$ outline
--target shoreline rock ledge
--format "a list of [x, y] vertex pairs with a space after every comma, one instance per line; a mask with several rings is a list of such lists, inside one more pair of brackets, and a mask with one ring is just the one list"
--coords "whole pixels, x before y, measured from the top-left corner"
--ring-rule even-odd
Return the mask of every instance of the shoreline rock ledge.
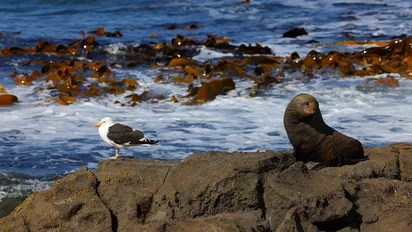
[[0, 220], [0, 231], [125, 231], [170, 232], [249, 231], [253, 232], [326, 231], [412, 231], [412, 144], [393, 144], [378, 148], [365, 148], [365, 153], [369, 156], [369, 160], [357, 164], [340, 167], [330, 167], [317, 171], [311, 171], [301, 162], [296, 162], [290, 151], [272, 152], [207, 152], [190, 155], [182, 162], [174, 162], [128, 158], [101, 161], [95, 171], [90, 171], [85, 166], [55, 182], [49, 189], [32, 194], [10, 214]]

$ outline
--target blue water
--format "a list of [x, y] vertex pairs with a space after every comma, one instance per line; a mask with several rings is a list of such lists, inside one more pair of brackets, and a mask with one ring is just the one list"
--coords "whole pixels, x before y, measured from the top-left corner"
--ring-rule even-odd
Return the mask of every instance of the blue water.
[[[186, 86], [163, 85], [152, 82], [160, 71], [142, 67], [131, 69], [112, 69], [116, 78], [132, 77], [141, 84], [138, 91], [147, 90], [165, 95], [167, 99], [156, 104], [142, 103], [133, 109], [112, 104], [117, 97], [81, 102], [68, 106], [45, 104], [44, 97], [38, 95], [38, 84], [31, 86], [15, 86], [10, 74], [14, 71], [29, 73], [37, 67], [19, 66], [19, 62], [44, 58], [44, 56], [0, 56], [0, 83], [21, 100], [19, 105], [0, 109], [0, 171], [40, 175], [67, 173], [84, 165], [94, 168], [99, 161], [113, 155], [114, 149], [103, 144], [92, 125], [104, 116], [110, 116], [117, 121], [136, 127], [145, 132], [148, 137], [161, 140], [161, 144], [151, 148], [133, 148], [121, 150], [121, 155], [146, 158], [180, 160], [194, 152], [213, 150], [233, 151], [238, 150], [250, 151], [260, 149], [278, 150], [291, 148], [282, 125], [283, 110], [290, 99], [299, 92], [308, 92], [318, 97], [326, 121], [345, 133], [358, 138], [367, 146], [373, 146], [402, 141], [412, 142], [412, 126], [410, 122], [412, 84], [409, 80], [401, 79], [399, 88], [368, 87], [361, 78], [347, 79], [327, 76], [319, 77], [306, 83], [293, 82], [268, 90], [264, 95], [254, 98], [247, 98], [246, 90], [252, 84], [236, 79], [236, 91], [226, 96], [219, 97], [213, 102], [198, 106], [174, 105], [167, 100], [172, 96], [182, 96], [186, 94]], [[210, 34], [229, 37], [231, 43], [237, 45], [257, 42], [272, 49], [272, 53], [279, 56], [287, 56], [296, 50], [303, 58], [312, 48], [322, 53], [334, 49], [349, 51], [363, 49], [359, 47], [318, 46], [307, 41], [315, 40], [321, 44], [348, 39], [386, 41], [396, 36], [412, 34], [412, 1], [360, 1], [330, 0], [308, 1], [301, 0], [285, 1], [252, 1], [247, 5], [235, 6], [239, 1], [200, 1], [195, 0], [165, 1], [93, 1], [81, 0], [77, 1], [49, 0], [19, 1], [2, 0], [0, 4], [0, 31], [5, 36], [0, 39], [0, 48], [16, 46], [33, 47], [41, 40], [47, 40], [54, 44], [67, 44], [76, 39], [82, 38], [80, 31], [88, 31], [101, 27], [110, 32], [118, 30], [124, 35], [120, 38], [96, 37], [103, 55], [98, 58], [111, 59], [118, 54], [118, 50], [125, 46], [169, 41], [178, 34], [200, 41]], [[200, 48], [201, 52], [195, 58], [201, 61], [215, 60], [227, 55]], [[282, 34], [294, 27], [304, 27], [309, 35], [296, 38], [282, 38]], [[191, 24], [198, 24], [200, 29], [184, 30], [180, 29]], [[169, 25], [176, 25], [177, 29], [168, 31]]]
[[[270, 38], [280, 38], [284, 32], [294, 27], [308, 27], [309, 34], [314, 34], [313, 38], [323, 43], [343, 39], [341, 31], [349, 32], [357, 39], [361, 40], [374, 38], [383, 39], [410, 32], [410, 19], [411, 3], [407, 1], [391, 1], [386, 7], [384, 1], [370, 1], [355, 3], [340, 1], [253, 1], [249, 4], [241, 6], [233, 6], [238, 1], [132, 1], [118, 0], [115, 4], [111, 1], [5, 1], [0, 2], [0, 10], [2, 22], [0, 26], [0, 31], [4, 33], [21, 32], [13, 41], [5, 41], [6, 45], [26, 41], [37, 41], [41, 39], [64, 41], [79, 37], [79, 30], [87, 31], [103, 26], [108, 31], [120, 30], [125, 36], [119, 41], [126, 43], [139, 43], [153, 40], [150, 36], [151, 31], [157, 34], [159, 42], [169, 39], [177, 34], [193, 37], [197, 36], [201, 38], [208, 34], [216, 34], [226, 36], [238, 42], [263, 42]], [[169, 25], [174, 24], [179, 28], [194, 23], [198, 24], [201, 28], [197, 30], [165, 30]], [[372, 36], [378, 25], [388, 35]], [[100, 38], [99, 41], [105, 43], [118, 42], [119, 39]], [[339, 28], [346, 25], [350, 29]], [[403, 29], [400, 24], [405, 24]], [[357, 26], [353, 29], [352, 24]]]

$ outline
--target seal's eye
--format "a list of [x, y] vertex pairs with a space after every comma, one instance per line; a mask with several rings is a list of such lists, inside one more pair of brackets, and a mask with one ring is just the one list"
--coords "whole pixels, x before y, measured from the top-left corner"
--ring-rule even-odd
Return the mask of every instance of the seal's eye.
[[303, 105], [305, 106], [309, 106], [309, 102], [304, 102]]

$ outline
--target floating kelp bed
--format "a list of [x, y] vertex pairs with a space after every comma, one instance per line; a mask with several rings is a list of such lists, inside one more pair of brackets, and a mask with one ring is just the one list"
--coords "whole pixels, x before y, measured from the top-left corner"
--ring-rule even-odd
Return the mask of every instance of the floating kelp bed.
[[[44, 40], [29, 48], [15, 47], [4, 47], [0, 52], [4, 56], [24, 56], [29, 60], [18, 64], [33, 70], [30, 74], [13, 72], [10, 76], [16, 85], [34, 85], [39, 86], [38, 94], [46, 95], [46, 102], [53, 101], [57, 104], [66, 105], [79, 101], [86, 101], [91, 98], [102, 98], [111, 94], [123, 94], [127, 91], [132, 92], [119, 101], [113, 102], [125, 106], [134, 106], [139, 102], [148, 102], [155, 103], [166, 98], [162, 94], [158, 95], [145, 91], [139, 95], [136, 91], [140, 85], [134, 78], [121, 78], [112, 72], [112, 68], [121, 69], [150, 68], [159, 70], [160, 75], [153, 76], [154, 82], [181, 85], [187, 85], [187, 95], [180, 97], [172, 96], [170, 101], [187, 105], [203, 103], [214, 100], [217, 96], [237, 88], [234, 80], [250, 80], [252, 84], [247, 90], [249, 97], [255, 97], [274, 85], [290, 81], [302, 81], [324, 74], [343, 77], [370, 76], [385, 73], [397, 73], [403, 78], [412, 78], [412, 36], [406, 36], [389, 42], [361, 42], [353, 41], [337, 42], [318, 46], [341, 45], [345, 46], [371, 44], [377, 46], [354, 52], [345, 52], [333, 51], [323, 54], [313, 50], [304, 57], [295, 52], [287, 57], [277, 57], [270, 48], [257, 43], [233, 45], [229, 38], [210, 35], [201, 40], [193, 39], [179, 35], [167, 42], [141, 44], [137, 46], [129, 45], [121, 50], [121, 55], [117, 55], [114, 62], [106, 58], [110, 55], [100, 47], [94, 36], [86, 36], [82, 30], [82, 37], [67, 44], [53, 44]], [[224, 58], [200, 62], [192, 58], [199, 54], [202, 46], [217, 52], [231, 54], [230, 58]], [[384, 85], [394, 87], [398, 86], [398, 81], [391, 76], [374, 82], [367, 81], [367, 84]], [[88, 32], [100, 36], [119, 37], [123, 36], [120, 31], [106, 32], [103, 27]], [[196, 28], [196, 26], [190, 25], [186, 29]]]

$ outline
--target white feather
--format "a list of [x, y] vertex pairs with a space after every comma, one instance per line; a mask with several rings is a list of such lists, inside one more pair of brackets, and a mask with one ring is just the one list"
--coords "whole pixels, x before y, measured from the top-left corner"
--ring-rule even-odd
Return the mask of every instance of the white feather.
[[101, 125], [99, 128], [99, 134], [103, 141], [109, 145], [113, 146], [120, 149], [121, 148], [125, 147], [124, 146], [120, 144], [116, 144], [114, 141], [110, 140], [107, 136], [109, 129], [110, 126], [115, 125], [110, 117], [105, 117], [100, 121]]

